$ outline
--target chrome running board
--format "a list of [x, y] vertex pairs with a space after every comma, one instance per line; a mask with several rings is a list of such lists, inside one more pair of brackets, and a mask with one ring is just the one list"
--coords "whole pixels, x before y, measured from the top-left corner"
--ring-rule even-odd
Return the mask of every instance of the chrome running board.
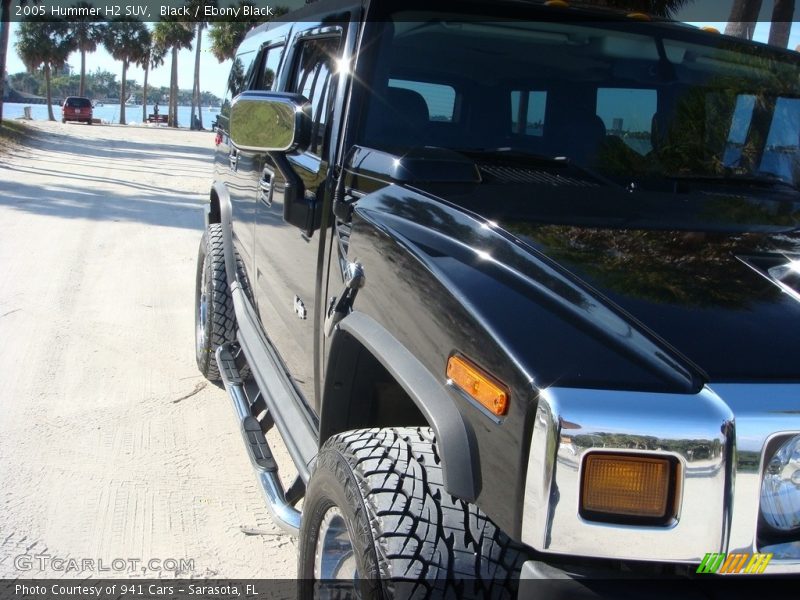
[[302, 514], [289, 503], [279, 477], [277, 464], [273, 457], [257, 414], [253, 415], [253, 409], [258, 410], [257, 402], [251, 403], [246, 394], [245, 387], [229, 345], [225, 343], [216, 350], [215, 356], [225, 389], [232, 401], [250, 459], [267, 500], [267, 507], [275, 523], [284, 531], [293, 536], [298, 536]]

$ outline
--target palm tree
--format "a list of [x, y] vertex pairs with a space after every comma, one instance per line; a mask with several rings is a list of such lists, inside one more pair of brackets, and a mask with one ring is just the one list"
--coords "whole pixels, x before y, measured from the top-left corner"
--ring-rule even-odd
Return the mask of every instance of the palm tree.
[[[0, 0], [0, 127], [2, 127], [3, 101], [4, 93], [6, 68], [8, 45], [10, 29], [11, 11], [11, 7], [13, 0]], [[25, 5], [28, 0], [18, 0], [20, 5]]]
[[125, 109], [125, 103], [127, 99], [126, 90], [126, 83], [127, 69], [131, 63], [140, 63], [143, 56], [152, 44], [150, 33], [146, 26], [138, 20], [131, 20], [115, 19], [108, 24], [104, 41], [104, 45], [113, 58], [122, 62], [122, 74], [120, 96], [120, 124], [126, 124]]
[[762, 0], [734, 0], [725, 30], [725, 34], [750, 40], [752, 39], [755, 27], [762, 4]]
[[178, 82], [178, 50], [185, 48], [191, 49], [191, 44], [194, 34], [191, 28], [185, 23], [173, 20], [163, 19], [154, 26], [153, 37], [156, 44], [167, 50], [171, 51], [171, 63], [170, 95], [168, 119], [168, 126], [178, 127], [177, 110]]
[[[200, 104], [201, 95], [200, 86], [200, 66], [202, 35], [203, 29], [209, 24], [205, 21], [200, 20], [195, 23], [196, 32], [195, 37], [196, 41], [195, 46], [195, 63], [191, 109], [191, 128], [195, 129], [195, 107], [197, 107], [198, 116], [197, 120], [198, 128], [203, 130], [202, 115], [202, 110]], [[190, 14], [205, 14], [204, 10], [206, 6], [215, 7], [218, 5], [217, 0], [187, 0], [186, 5], [188, 6]]]
[[795, 7], [795, 0], [776, 0], [773, 9], [771, 26], [768, 40], [768, 44], [784, 48], [788, 47]]
[[21, 23], [17, 35], [16, 49], [21, 59], [30, 72], [42, 67], [44, 70], [49, 121], [56, 121], [52, 108], [51, 82], [50, 77], [52, 68], [61, 68], [65, 63], [68, 56], [74, 49], [74, 42], [70, 34], [69, 25], [63, 21], [55, 21], [51, 16], [30, 17]]
[[150, 68], [156, 68], [164, 64], [166, 50], [157, 44], [153, 43], [149, 47], [141, 59], [137, 64], [144, 69], [143, 95], [142, 108], [142, 123], [146, 122], [148, 116], [147, 112], [148, 98], [148, 78]]
[[[92, 17], [85, 16], [83, 17], [74, 17], [70, 24], [71, 32], [75, 40], [76, 46], [81, 55], [81, 61], [79, 91], [79, 96], [85, 96], [85, 83], [86, 53], [96, 51], [98, 44], [102, 43], [105, 35], [105, 26], [101, 23], [92, 20]], [[84, 1], [79, 1], [74, 7], [91, 8], [91, 4]]]
[[[249, 30], [267, 19], [259, 17], [252, 17], [248, 20], [224, 21], [213, 22], [209, 30], [209, 37], [211, 41], [210, 51], [221, 62], [234, 57], [237, 48], [244, 38]], [[274, 7], [273, 12], [276, 17], [285, 14], [290, 10], [286, 7]], [[241, 9], [246, 6], [252, 7], [256, 5], [250, 0], [239, 0], [238, 5]]]
[[[725, 34], [750, 40], [753, 38], [756, 23], [763, 4], [762, 0], [734, 0], [725, 30]], [[775, 0], [771, 20], [771, 24], [768, 43], [785, 49], [788, 45], [794, 12], [795, 0]]]
[[616, 8], [631, 11], [641, 12], [667, 18], [673, 17], [677, 11], [695, 0], [584, 0], [585, 4]]

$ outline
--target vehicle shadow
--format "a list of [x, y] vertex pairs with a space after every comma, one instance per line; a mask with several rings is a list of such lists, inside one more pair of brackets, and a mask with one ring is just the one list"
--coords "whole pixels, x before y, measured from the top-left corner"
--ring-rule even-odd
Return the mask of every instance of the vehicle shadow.
[[41, 186], [17, 181], [3, 184], [4, 191], [0, 196], [0, 205], [34, 214], [72, 219], [88, 219], [113, 222], [138, 222], [156, 226], [202, 230], [204, 222], [203, 215], [204, 202], [198, 200], [196, 195], [178, 193], [160, 188], [154, 188], [131, 195], [106, 190], [96, 191], [78, 183], [64, 183]]
[[155, 135], [160, 141], [148, 143], [105, 137], [83, 137], [80, 130], [73, 134], [41, 130], [35, 130], [27, 143], [0, 157], [0, 206], [36, 214], [67, 218], [106, 221], [133, 221], [167, 227], [202, 229], [203, 194], [195, 192], [197, 180], [210, 179], [214, 149], [202, 147], [208, 140], [198, 138], [198, 147], [169, 143], [171, 137]]
[[198, 159], [209, 163], [214, 153], [213, 138], [209, 132], [194, 132], [198, 137], [198, 145], [173, 144], [157, 130], [153, 129], [153, 143], [146, 143], [104, 136], [90, 137], [80, 137], [66, 133], [41, 130], [32, 130], [28, 144], [33, 148], [64, 153], [83, 157], [88, 156], [117, 159], [158, 160], [163, 159], [164, 152], [179, 154], [188, 159]]

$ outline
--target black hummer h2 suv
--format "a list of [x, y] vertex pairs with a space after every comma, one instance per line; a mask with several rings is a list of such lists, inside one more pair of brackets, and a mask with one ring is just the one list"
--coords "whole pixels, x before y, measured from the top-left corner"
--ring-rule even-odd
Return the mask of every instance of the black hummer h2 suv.
[[[409, 594], [500, 595], [529, 578], [620, 571], [692, 576], [709, 553], [753, 555], [740, 572], [797, 573], [800, 560], [800, 164], [800, 74], [798, 54], [655, 18], [547, 2], [489, 2], [329, 0], [253, 30], [236, 53], [219, 122], [214, 180], [197, 269], [197, 362], [208, 379], [222, 380], [235, 405], [247, 446], [276, 522], [300, 537], [299, 576], [302, 580], [355, 579], [362, 595], [390, 595], [401, 580], [413, 584]], [[265, 433], [276, 427], [298, 471], [294, 485], [282, 487]]]

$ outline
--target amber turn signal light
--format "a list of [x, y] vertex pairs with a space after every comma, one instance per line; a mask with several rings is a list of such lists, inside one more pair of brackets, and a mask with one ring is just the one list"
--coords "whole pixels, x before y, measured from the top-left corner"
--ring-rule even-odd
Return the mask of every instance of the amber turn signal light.
[[454, 355], [449, 358], [447, 365], [447, 376], [454, 384], [496, 416], [502, 416], [506, 414], [508, 407], [509, 396], [503, 387], [480, 369], [462, 357]]
[[676, 466], [671, 459], [646, 456], [604, 453], [591, 453], [586, 456], [583, 471], [581, 497], [581, 513], [585, 518], [599, 517], [600, 520], [634, 518], [663, 522], [673, 516], [675, 487], [673, 483], [675, 479], [674, 472]]

